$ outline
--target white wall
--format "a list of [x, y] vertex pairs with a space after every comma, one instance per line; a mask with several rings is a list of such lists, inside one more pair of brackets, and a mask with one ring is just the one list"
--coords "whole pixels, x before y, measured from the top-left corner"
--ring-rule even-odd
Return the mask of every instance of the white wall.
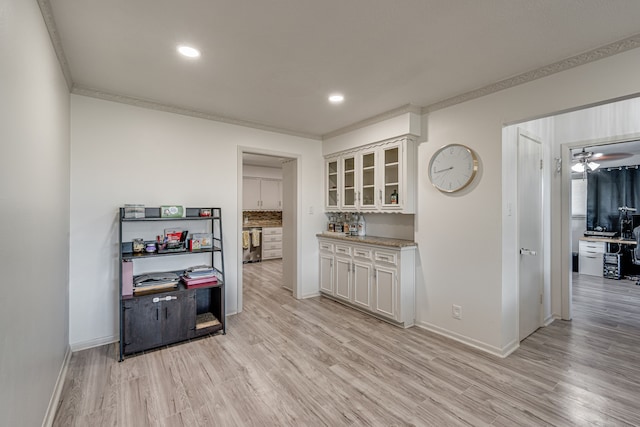
[[250, 165], [243, 165], [243, 176], [248, 177], [268, 178], [275, 179], [283, 180], [283, 169], [281, 168], [266, 167]]
[[[238, 209], [238, 146], [266, 149], [298, 156], [302, 173], [298, 198], [301, 208], [301, 241], [305, 250], [300, 258], [303, 295], [317, 292], [317, 255], [315, 234], [323, 225], [322, 204], [322, 189], [317, 185], [322, 173], [321, 144], [317, 141], [163, 112], [80, 96], [71, 95], [71, 164], [70, 341], [73, 349], [114, 341], [118, 338], [117, 208], [126, 203], [140, 203], [150, 206], [172, 203], [190, 206], [213, 206], [222, 208], [224, 236], [227, 314], [237, 311], [237, 274], [241, 213]], [[314, 214], [307, 214], [312, 207]]]
[[0, 141], [0, 234], [4, 242], [0, 247], [0, 263], [3, 275], [0, 307], [0, 426], [33, 426], [42, 425], [69, 347], [68, 330], [69, 164], [69, 94], [36, 1], [10, 0], [0, 4]]
[[358, 129], [323, 141], [323, 155], [327, 155], [360, 146], [408, 134], [420, 136], [422, 127], [420, 116], [414, 113], [405, 113], [400, 115], [363, 128]]
[[[503, 182], [515, 182], [515, 171], [502, 166], [515, 160], [502, 150], [502, 128], [504, 124], [640, 92], [640, 82], [635, 71], [640, 65], [640, 50], [636, 49], [484, 97], [431, 113], [428, 118], [428, 143], [420, 144], [418, 164], [419, 207], [416, 222], [416, 239], [419, 246], [423, 281], [417, 284], [418, 300], [417, 314], [418, 324], [497, 354], [506, 354], [517, 342], [517, 319], [513, 298], [503, 299], [505, 288], [508, 295], [515, 295], [516, 277], [502, 275], [507, 263], [513, 262], [512, 253], [503, 258], [503, 248], [514, 235], [503, 235], [502, 221], [509, 221], [505, 206], [516, 201], [509, 195], [502, 196]], [[460, 196], [449, 196], [439, 193], [428, 183], [425, 166], [438, 146], [455, 142], [467, 144], [478, 152], [482, 170], [480, 180], [475, 188]], [[558, 310], [560, 259], [560, 208], [551, 202], [548, 235], [551, 258], [549, 268], [552, 298], [551, 312]], [[549, 192], [552, 202], [560, 190], [560, 175], [549, 177]], [[463, 319], [459, 321], [451, 317], [451, 304], [463, 306]], [[544, 153], [547, 160], [558, 156], [558, 152]]]

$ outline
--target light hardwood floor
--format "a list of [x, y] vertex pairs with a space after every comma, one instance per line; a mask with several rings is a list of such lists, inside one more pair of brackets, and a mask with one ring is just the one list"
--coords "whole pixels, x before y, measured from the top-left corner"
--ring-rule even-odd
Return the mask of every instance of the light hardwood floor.
[[244, 272], [244, 313], [228, 317], [227, 336], [218, 335], [132, 357], [118, 364], [113, 344], [73, 353], [55, 421], [55, 426], [246, 426], [298, 426], [389, 425], [449, 426], [640, 425], [640, 287], [631, 282], [574, 276], [575, 317], [572, 322], [558, 321], [527, 338], [516, 352], [503, 360], [415, 327], [402, 330], [321, 297], [298, 301], [280, 287], [281, 264], [278, 260], [246, 265]]

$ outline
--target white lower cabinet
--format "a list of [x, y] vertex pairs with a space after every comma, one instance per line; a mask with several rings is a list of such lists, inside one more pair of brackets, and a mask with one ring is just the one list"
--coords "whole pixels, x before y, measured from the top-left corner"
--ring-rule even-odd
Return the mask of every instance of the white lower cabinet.
[[370, 310], [372, 309], [371, 300], [373, 268], [373, 264], [360, 261], [353, 261], [353, 303], [362, 308]]
[[579, 274], [583, 274], [595, 276], [603, 277], [603, 256], [605, 252], [605, 242], [599, 241], [579, 240]]
[[264, 260], [282, 258], [282, 227], [262, 227], [262, 259]]
[[320, 259], [320, 291], [323, 295], [370, 313], [399, 326], [406, 327], [413, 326], [415, 319], [415, 246], [389, 247], [359, 242], [353, 244], [340, 239], [332, 239], [328, 237], [319, 237]]
[[335, 256], [335, 296], [347, 300], [351, 299], [351, 260], [340, 256]]
[[333, 255], [329, 255], [322, 253], [320, 255], [320, 288], [321, 292], [332, 294], [334, 293], [333, 278]]
[[374, 310], [377, 314], [394, 318], [396, 313], [395, 307], [396, 305], [397, 283], [397, 270], [383, 267], [376, 267], [375, 272], [375, 287], [376, 291], [375, 298], [376, 302]]

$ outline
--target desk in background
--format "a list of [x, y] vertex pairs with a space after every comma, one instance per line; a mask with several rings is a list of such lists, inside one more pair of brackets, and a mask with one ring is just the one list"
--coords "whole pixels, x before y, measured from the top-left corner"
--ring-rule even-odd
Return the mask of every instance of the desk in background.
[[579, 238], [579, 273], [584, 274], [603, 277], [604, 267], [604, 254], [609, 253], [618, 254], [618, 261], [621, 257], [626, 251], [626, 249], [632, 249], [636, 244], [635, 240], [615, 238], [585, 237]]

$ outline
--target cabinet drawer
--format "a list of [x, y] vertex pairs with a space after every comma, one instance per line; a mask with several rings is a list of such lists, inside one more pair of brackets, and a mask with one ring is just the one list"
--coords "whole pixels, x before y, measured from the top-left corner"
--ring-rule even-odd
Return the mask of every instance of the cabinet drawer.
[[281, 234], [277, 235], [266, 235], [266, 233], [263, 237], [263, 243], [266, 242], [281, 242], [282, 240], [282, 236]]
[[335, 253], [338, 254], [351, 255], [351, 249], [353, 249], [349, 246], [342, 245], [340, 244], [336, 244], [335, 247]]
[[270, 227], [266, 228], [262, 228], [263, 236], [278, 235], [282, 235], [282, 227]]
[[333, 253], [334, 251], [334, 244], [332, 243], [327, 242], [323, 241], [320, 241], [319, 246], [321, 251], [323, 251]]
[[353, 247], [353, 255], [354, 257], [363, 258], [370, 260], [372, 259], [372, 250], [364, 248], [357, 247]]
[[377, 262], [385, 262], [390, 264], [397, 265], [397, 253], [393, 252], [376, 250], [374, 260]]
[[263, 255], [262, 258], [263, 260], [267, 259], [282, 258], [282, 250], [280, 249], [276, 249], [272, 250], [267, 250], [263, 251]]
[[263, 253], [264, 251], [273, 250], [281, 250], [282, 248], [282, 242], [266, 242], [268, 243], [263, 242], [262, 249], [263, 247]]
[[588, 253], [592, 254], [596, 253], [600, 254], [605, 252], [605, 242], [589, 241], [579, 240], [579, 250], [580, 254], [584, 254]]

